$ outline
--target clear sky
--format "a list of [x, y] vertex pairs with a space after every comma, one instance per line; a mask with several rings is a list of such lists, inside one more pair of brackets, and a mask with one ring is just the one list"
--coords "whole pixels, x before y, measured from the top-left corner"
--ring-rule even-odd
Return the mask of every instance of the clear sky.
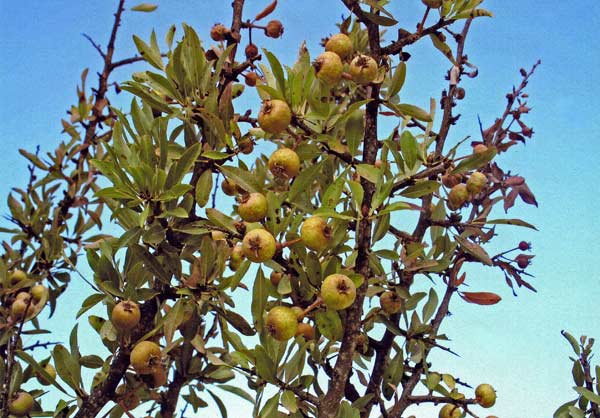
[[[498, 229], [497, 250], [515, 245], [521, 240], [533, 241], [535, 257], [529, 271], [537, 276], [532, 282], [539, 293], [522, 290], [513, 298], [499, 271], [481, 268], [470, 274], [473, 288], [498, 292], [504, 300], [493, 307], [480, 307], [455, 300], [450, 307], [454, 315], [446, 321], [442, 330], [453, 338], [451, 348], [462, 356], [458, 358], [437, 354], [433, 358], [438, 369], [445, 369], [476, 385], [487, 380], [497, 388], [499, 398], [493, 414], [503, 418], [544, 418], [573, 396], [568, 345], [560, 335], [560, 329], [568, 329], [575, 335], [586, 334], [600, 339], [600, 248], [598, 220], [599, 194], [600, 120], [598, 112], [600, 54], [599, 49], [600, 5], [597, 1], [523, 0], [516, 2], [489, 0], [483, 6], [495, 13], [495, 18], [476, 20], [466, 48], [470, 60], [479, 67], [479, 77], [466, 81], [467, 96], [458, 109], [463, 116], [453, 139], [478, 132], [477, 114], [487, 127], [505, 106], [504, 95], [519, 80], [518, 68], [530, 66], [539, 58], [543, 61], [528, 90], [533, 111], [526, 119], [536, 132], [534, 139], [501, 161], [525, 178], [536, 195], [540, 208], [521, 205], [509, 212], [510, 217], [521, 217], [538, 226], [539, 232], [506, 226]], [[89, 67], [91, 76], [100, 66], [99, 56], [80, 34], [86, 33], [105, 46], [116, 1], [66, 0], [23, 2], [0, 0], [0, 138], [5, 147], [0, 156], [0, 214], [7, 215], [6, 196], [11, 187], [27, 184], [26, 161], [18, 155], [17, 148], [53, 150], [61, 134], [60, 118], [66, 118], [65, 110], [75, 101], [75, 88], [83, 68]], [[126, 13], [117, 43], [117, 58], [134, 55], [133, 32], [147, 40], [153, 27], [161, 41], [170, 24], [185, 22], [193, 26], [205, 40], [212, 23], [230, 21], [230, 0], [162, 0], [154, 14]], [[334, 23], [345, 10], [335, 0], [282, 1], [273, 17], [282, 20], [286, 28], [283, 41], [265, 40], [259, 44], [276, 52], [283, 63], [294, 63], [298, 46], [304, 39], [312, 53], [319, 51], [318, 40], [336, 31]], [[403, 101], [426, 107], [430, 96], [438, 99], [448, 62], [426, 42], [412, 49]], [[422, 3], [417, 0], [393, 1], [390, 9], [409, 30]], [[56, 317], [64, 316], [57, 337], [65, 341], [72, 325], [71, 315], [79, 306], [61, 306]], [[249, 17], [261, 9], [268, 0], [248, 1]], [[248, 404], [232, 401], [232, 416], [240, 416]], [[87, 290], [75, 282], [69, 297], [79, 298]], [[124, 82], [133, 66], [116, 73], [117, 79]], [[438, 414], [428, 409], [416, 416], [433, 417]], [[128, 100], [123, 95], [114, 104], [124, 107]]]

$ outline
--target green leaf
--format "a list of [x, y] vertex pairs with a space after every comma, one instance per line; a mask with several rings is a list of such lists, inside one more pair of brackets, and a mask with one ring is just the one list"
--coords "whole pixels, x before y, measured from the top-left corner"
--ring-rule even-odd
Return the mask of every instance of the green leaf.
[[589, 401], [594, 403], [598, 405], [600, 405], [600, 395], [598, 395], [591, 391], [585, 388], [581, 387], [574, 387], [573, 389]]
[[372, 183], [377, 184], [381, 178], [382, 174], [380, 169], [379, 169], [373, 165], [369, 164], [360, 164], [356, 166], [356, 170], [359, 175]]
[[147, 3], [141, 3], [131, 8], [132, 11], [143, 12], [151, 12], [157, 9], [158, 5], [151, 4]]
[[260, 377], [271, 383], [276, 383], [276, 367], [272, 359], [261, 345], [257, 345], [254, 350], [256, 361], [256, 371], [259, 377]]
[[233, 233], [238, 235], [238, 232], [235, 226], [236, 221], [232, 218], [215, 209], [211, 208], [206, 208], [206, 214], [208, 218], [212, 223], [216, 225], [227, 229]]
[[298, 409], [297, 400], [296, 396], [293, 392], [289, 390], [285, 390], [282, 395], [281, 397], [281, 401], [282, 405], [290, 412], [295, 414]]
[[372, 22], [382, 26], [392, 26], [397, 25], [398, 21], [392, 18], [387, 17], [368, 12], [367, 12], [363, 10], [362, 13], [366, 18]]
[[209, 201], [213, 185], [212, 170], [205, 170], [201, 175], [197, 182], [195, 186], [195, 199], [197, 203], [200, 207], [204, 207]]
[[421, 181], [412, 186], [410, 186], [403, 190], [400, 194], [405, 197], [410, 198], [417, 198], [433, 193], [439, 189], [440, 185], [437, 181], [431, 180], [424, 180], [426, 181]]
[[35, 166], [43, 170], [48, 170], [48, 166], [39, 159], [36, 155], [29, 152], [23, 149], [19, 149], [19, 153], [26, 158]]
[[236, 395], [246, 400], [252, 404], [254, 404], [254, 398], [251, 396], [249, 394], [239, 387], [230, 385], [217, 385], [217, 387], [223, 390], [227, 391]]
[[64, 393], [68, 396], [71, 396], [56, 380], [52, 378], [38, 362], [26, 352], [19, 350], [15, 351], [16, 356], [20, 358], [30, 365], [34, 371], [37, 375], [41, 375], [47, 382], [51, 382], [51, 384]]
[[471, 255], [486, 265], [491, 266], [494, 264], [490, 257], [484, 249], [479, 245], [470, 241], [467, 239], [457, 235], [454, 236], [454, 237], [464, 251]]
[[[536, 230], [537, 231], [538, 230], [535, 226], [524, 221], [519, 219], [497, 219], [495, 220], [488, 220], [484, 222], [487, 224], [503, 224], [520, 226], [525, 227]], [[473, 223], [481, 223], [477, 221], [476, 221]]]
[[562, 330], [561, 333], [569, 342], [571, 345], [574, 352], [579, 356], [581, 352], [580, 350], [580, 346], [576, 339], [569, 332]]
[[438, 304], [439, 300], [437, 294], [433, 288], [430, 288], [428, 301], [423, 307], [422, 316], [422, 320], [424, 324], [429, 321], [433, 315]]
[[393, 76], [391, 82], [390, 86], [388, 90], [387, 97], [388, 99], [399, 93], [405, 81], [406, 75], [406, 66], [405, 62], [400, 62], [397, 66]]
[[227, 418], [227, 409], [221, 399], [211, 391], [207, 389], [207, 390], [215, 402], [216, 403], [221, 415], [223, 418]]
[[389, 213], [400, 210], [414, 210], [416, 209], [415, 205], [410, 204], [406, 202], [398, 201], [390, 204], [386, 206], [381, 210], [378, 213], [378, 215], [381, 215]]
[[220, 171], [228, 178], [232, 180], [235, 184], [240, 186], [247, 192], [260, 192], [260, 186], [255, 182], [253, 177], [249, 171], [241, 169], [236, 167], [228, 166], [221, 166]]
[[480, 153], [476, 153], [466, 158], [459, 163], [452, 172], [454, 174], [464, 173], [465, 172], [480, 168], [492, 160], [496, 156], [497, 152], [496, 148], [492, 147], [485, 151]]
[[459, 13], [452, 17], [452, 19], [456, 20], [469, 18], [484, 17], [493, 17], [493, 13], [485, 9], [479, 8], [474, 8], [472, 9], [463, 11]]
[[177, 162], [170, 168], [165, 185], [167, 189], [172, 187], [177, 184], [179, 184], [187, 173], [191, 170], [199, 156], [201, 151], [201, 143], [195, 143], [195, 144], [186, 149]]
[[456, 66], [456, 62], [453, 56], [451, 48], [444, 42], [435, 34], [429, 34], [430, 38], [435, 48], [439, 50], [447, 58]]
[[77, 391], [79, 390], [79, 385], [81, 381], [80, 372], [80, 367], [78, 361], [74, 359], [65, 347], [61, 345], [56, 345], [53, 350], [52, 355], [57, 373], [65, 383]]
[[263, 52], [267, 58], [271, 67], [271, 69], [276, 80], [277, 81], [278, 89], [285, 94], [286, 88], [285, 77], [282, 66], [277, 58], [272, 53], [265, 49], [263, 49]]
[[406, 164], [411, 171], [413, 169], [417, 159], [418, 151], [418, 144], [415, 138], [410, 131], [406, 130], [401, 134], [400, 140], [400, 149], [403, 156]]
[[315, 319], [319, 332], [327, 338], [333, 341], [337, 341], [341, 339], [343, 335], [343, 328], [341, 320], [337, 311], [330, 309], [325, 310], [327, 311], [320, 311], [316, 313]]
[[228, 322], [242, 334], [246, 336], [251, 336], [256, 333], [250, 324], [246, 321], [244, 317], [237, 313], [233, 311], [229, 310], [225, 310], [223, 315]]
[[142, 39], [135, 35], [133, 35], [133, 39], [135, 44], [138, 51], [144, 58], [148, 63], [160, 70], [165, 69], [160, 55], [160, 51], [158, 51], [146, 44]]
[[313, 183], [317, 178], [321, 171], [321, 167], [323, 166], [323, 161], [321, 163], [314, 165], [308, 167], [301, 170], [299, 175], [295, 178], [290, 188], [287, 198], [288, 201], [293, 202], [300, 193], [305, 192], [310, 190]]

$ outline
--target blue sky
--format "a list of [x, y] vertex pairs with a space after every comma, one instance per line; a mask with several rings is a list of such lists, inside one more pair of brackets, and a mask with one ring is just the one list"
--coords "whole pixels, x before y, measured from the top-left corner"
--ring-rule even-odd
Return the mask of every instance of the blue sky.
[[[466, 47], [470, 60], [480, 68], [478, 78], [464, 82], [468, 94], [457, 110], [463, 115], [453, 139], [477, 133], [477, 115], [487, 127], [505, 106], [504, 96], [519, 79], [518, 68], [531, 66], [539, 57], [542, 62], [528, 89], [532, 112], [526, 119], [536, 132], [533, 140], [502, 158], [501, 163], [526, 178], [541, 207], [520, 205], [509, 212], [510, 217], [521, 217], [538, 226], [539, 232], [512, 227], [501, 227], [495, 249], [507, 248], [522, 240], [533, 241], [535, 257], [530, 268], [538, 294], [522, 290], [513, 298], [499, 271], [481, 268], [470, 273], [472, 289], [495, 291], [503, 296], [503, 302], [492, 307], [480, 307], [455, 300], [451, 306], [453, 314], [442, 328], [453, 340], [450, 347], [462, 356], [458, 358], [435, 354], [435, 364], [475, 384], [488, 380], [500, 393], [493, 413], [503, 418], [548, 418], [559, 404], [572, 398], [568, 345], [559, 334], [561, 329], [600, 338], [600, 276], [597, 265], [600, 255], [599, 227], [597, 217], [600, 198], [598, 192], [600, 119], [597, 109], [600, 54], [597, 48], [600, 6], [596, 1], [524, 0], [517, 2], [487, 0], [483, 6], [495, 13], [495, 18], [476, 20]], [[86, 33], [105, 46], [116, 2], [58, 0], [50, 2], [0, 2], [0, 92], [0, 138], [5, 147], [0, 156], [0, 214], [7, 214], [6, 197], [10, 187], [27, 184], [26, 162], [18, 155], [17, 148], [52, 150], [60, 137], [60, 118], [66, 118], [65, 110], [75, 101], [75, 88], [83, 68], [90, 67], [90, 77], [100, 66], [100, 58], [80, 33]], [[212, 23], [230, 21], [230, 0], [164, 0], [154, 14], [126, 13], [117, 43], [117, 58], [134, 55], [133, 32], [147, 40], [153, 27], [161, 40], [170, 24], [185, 22], [193, 26], [205, 40]], [[319, 39], [337, 31], [334, 23], [344, 11], [338, 1], [308, 0], [301, 2], [282, 0], [273, 17], [283, 21], [286, 31], [282, 42], [261, 38], [260, 46], [273, 50], [285, 64], [294, 62], [298, 46], [304, 39], [313, 54], [320, 50]], [[409, 50], [412, 54], [402, 100], [426, 107], [431, 96], [438, 98], [448, 63], [427, 41]], [[404, 27], [413, 28], [414, 17], [422, 7], [418, 0], [392, 2], [390, 9]], [[266, 4], [267, 0], [247, 2], [250, 17]], [[118, 71], [115, 80], [124, 81], [137, 66]], [[70, 294], [77, 298], [87, 290], [75, 282]], [[78, 306], [63, 306], [56, 315], [68, 316]], [[128, 101], [122, 94], [113, 104], [124, 107]], [[427, 409], [416, 416], [438, 416]], [[68, 334], [70, 326], [57, 331], [59, 336]], [[232, 401], [233, 408], [244, 408], [243, 404]]]

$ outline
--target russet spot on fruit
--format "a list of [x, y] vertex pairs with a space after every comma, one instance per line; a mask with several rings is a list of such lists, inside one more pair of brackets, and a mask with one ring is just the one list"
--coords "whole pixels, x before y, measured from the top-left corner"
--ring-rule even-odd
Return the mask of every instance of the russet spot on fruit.
[[327, 51], [336, 53], [342, 60], [344, 60], [351, 56], [353, 52], [353, 45], [351, 39], [347, 35], [342, 33], [338, 33], [330, 37], [325, 46], [325, 50]]
[[316, 251], [320, 251], [327, 247], [330, 243], [332, 238], [332, 232], [330, 227], [329, 227], [324, 219], [318, 216], [312, 216], [305, 220], [301, 228], [300, 234], [302, 239], [302, 242], [309, 248]]
[[353, 81], [359, 84], [368, 84], [374, 81], [377, 76], [378, 72], [378, 67], [376, 61], [372, 57], [365, 55], [359, 55], [353, 59], [350, 65], [349, 72], [352, 77]]
[[326, 51], [317, 57], [313, 64], [317, 78], [327, 85], [333, 85], [338, 83], [342, 77], [343, 65], [339, 55], [330, 51]]
[[240, 203], [238, 207], [238, 213], [243, 220], [249, 222], [257, 222], [262, 220], [268, 213], [268, 203], [266, 197], [260, 193], [252, 193], [244, 195], [240, 198]]
[[321, 296], [324, 302], [327, 307], [336, 310], [342, 310], [348, 308], [354, 301], [356, 297], [356, 287], [353, 281], [345, 275], [341, 274], [332, 274], [325, 278], [321, 286]]
[[139, 307], [136, 302], [128, 301], [121, 301], [113, 308], [111, 316], [111, 321], [117, 330], [124, 332], [129, 331], [135, 327], [139, 323], [141, 316]]
[[496, 400], [496, 393], [494, 389], [491, 385], [487, 384], [481, 384], [477, 386], [475, 391], [476, 399], [481, 406], [485, 408], [490, 408], [495, 404]]
[[281, 100], [274, 99], [272, 100], [265, 100], [263, 103], [258, 116], [258, 122], [261, 128], [266, 132], [273, 135], [277, 135], [286, 129], [291, 122], [291, 118], [292, 116], [291, 111], [287, 103]]
[[462, 412], [460, 408], [459, 407], [452, 404], [445, 404], [441, 409], [439, 413], [439, 418], [459, 418], [462, 416]]
[[130, 354], [130, 363], [138, 374], [151, 374], [156, 368], [161, 366], [161, 350], [159, 345], [150, 341], [142, 341], [134, 346]]
[[392, 291], [387, 291], [380, 295], [380, 305], [383, 310], [388, 314], [394, 314], [399, 312], [402, 310], [403, 302], [396, 292]]
[[29, 415], [33, 408], [34, 400], [30, 394], [26, 392], [17, 392], [11, 399], [9, 405], [9, 412], [13, 415], [19, 417], [23, 417]]
[[266, 320], [266, 325], [268, 333], [275, 339], [279, 341], [285, 341], [291, 338], [295, 335], [298, 328], [298, 323], [296, 315], [291, 308], [282, 306], [276, 306], [268, 312]]
[[268, 165], [269, 169], [274, 176], [289, 179], [294, 177], [299, 173], [300, 167], [300, 160], [298, 154], [293, 150], [289, 148], [279, 148], [271, 155], [268, 161]]
[[246, 234], [243, 239], [242, 248], [243, 255], [251, 261], [256, 262], [263, 262], [272, 259], [276, 251], [276, 241], [272, 234], [264, 229], [254, 229]]

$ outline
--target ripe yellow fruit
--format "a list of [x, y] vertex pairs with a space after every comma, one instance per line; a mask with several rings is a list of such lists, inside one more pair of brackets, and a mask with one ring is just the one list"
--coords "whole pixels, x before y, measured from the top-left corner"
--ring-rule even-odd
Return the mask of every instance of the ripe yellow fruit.
[[27, 274], [22, 270], [18, 269], [16, 269], [10, 273], [9, 278], [9, 284], [12, 286], [16, 285], [27, 278]]
[[269, 169], [274, 176], [289, 179], [294, 177], [299, 173], [300, 167], [300, 160], [298, 154], [293, 150], [289, 148], [280, 148], [271, 155], [268, 161], [268, 165]]
[[283, 273], [274, 271], [270, 273], [270, 280], [272, 284], [276, 287], [277, 287], [283, 276]]
[[298, 326], [297, 316], [291, 308], [283, 306], [276, 306], [268, 312], [266, 320], [266, 325], [268, 333], [275, 339], [279, 341], [285, 341], [293, 337], [296, 333]]
[[332, 232], [330, 227], [329, 227], [324, 219], [318, 216], [312, 216], [305, 220], [301, 228], [300, 234], [302, 239], [302, 242], [309, 248], [316, 251], [320, 251], [327, 247], [330, 243], [332, 238]]
[[348, 308], [354, 301], [356, 297], [356, 287], [353, 281], [345, 275], [341, 274], [332, 274], [325, 278], [321, 286], [321, 296], [324, 302], [327, 307], [336, 310], [342, 310]]
[[359, 55], [353, 59], [350, 65], [349, 72], [352, 77], [353, 81], [359, 84], [368, 84], [374, 81], [377, 76], [378, 72], [378, 67], [376, 61], [372, 57], [365, 55]]
[[258, 122], [260, 126], [264, 131], [273, 135], [277, 135], [286, 129], [291, 122], [291, 118], [292, 116], [291, 111], [287, 103], [281, 100], [274, 99], [272, 100], [265, 100], [263, 103], [258, 116]]
[[330, 37], [325, 46], [325, 50], [327, 51], [336, 53], [342, 60], [344, 60], [352, 55], [353, 51], [353, 45], [351, 39], [347, 35], [342, 33], [338, 33]]
[[245, 234], [242, 244], [242, 249], [243, 255], [253, 262], [263, 262], [272, 259], [276, 251], [276, 241], [272, 234], [264, 229], [255, 229]]
[[111, 321], [115, 328], [121, 332], [126, 332], [132, 330], [139, 323], [141, 316], [139, 307], [136, 302], [128, 301], [120, 301], [113, 309], [111, 315]]
[[491, 385], [487, 384], [481, 384], [476, 387], [475, 393], [478, 404], [485, 408], [490, 408], [495, 404], [496, 400], [496, 393], [494, 389]]
[[266, 197], [260, 193], [252, 193], [242, 196], [240, 199], [240, 203], [238, 207], [238, 213], [243, 220], [249, 222], [257, 222], [262, 220], [268, 213], [268, 203]]
[[330, 51], [326, 51], [317, 57], [313, 64], [316, 73], [316, 77], [324, 83], [330, 85], [338, 84], [342, 77], [343, 65], [339, 55]]
[[32, 313], [34, 308], [32, 304], [28, 304], [28, 301], [24, 299], [16, 299], [11, 306], [11, 317], [15, 320], [21, 320], [28, 316]]
[[134, 346], [130, 354], [130, 362], [132, 366], [138, 374], [152, 374], [156, 368], [161, 367], [161, 350], [159, 345], [150, 341], [142, 341]]

